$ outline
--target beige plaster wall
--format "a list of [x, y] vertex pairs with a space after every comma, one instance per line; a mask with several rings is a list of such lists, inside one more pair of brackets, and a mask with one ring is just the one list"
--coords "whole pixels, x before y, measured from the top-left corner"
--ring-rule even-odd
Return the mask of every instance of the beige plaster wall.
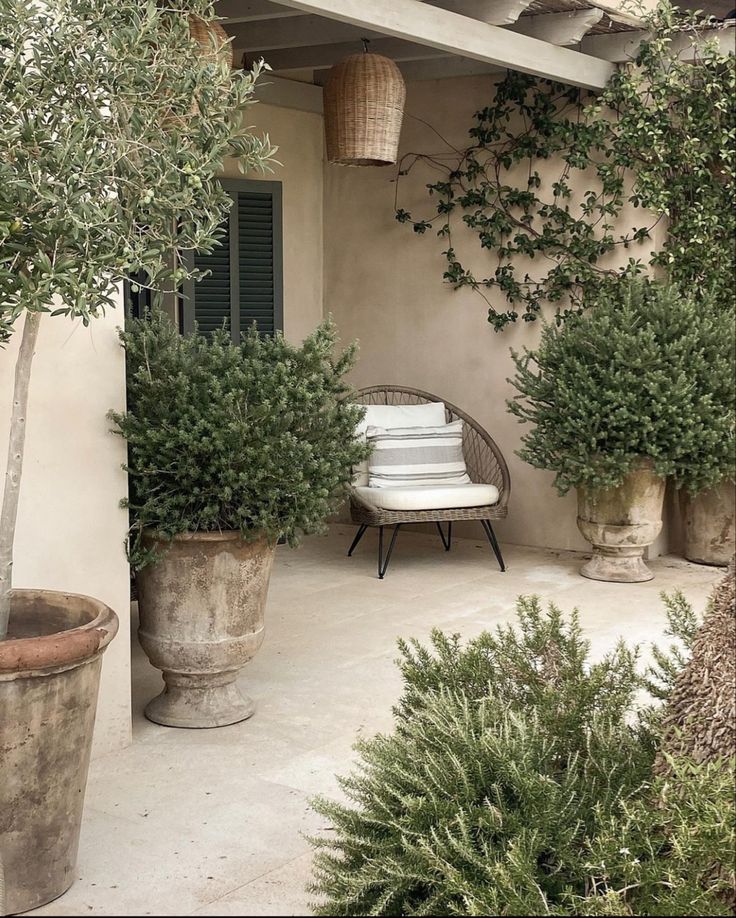
[[[280, 181], [283, 187], [284, 328], [285, 336], [297, 344], [318, 325], [323, 315], [323, 122], [320, 114], [262, 104], [258, 104], [249, 110], [249, 121], [257, 131], [267, 133], [278, 148], [272, 174], [255, 173], [244, 177]], [[224, 176], [232, 178], [243, 177], [234, 161], [226, 162]]]
[[[559, 498], [552, 486], [552, 474], [530, 468], [515, 455], [523, 428], [506, 411], [505, 402], [515, 391], [506, 381], [513, 371], [508, 350], [536, 345], [540, 325], [520, 323], [497, 335], [487, 322], [487, 308], [482, 298], [468, 290], [454, 291], [442, 282], [445, 243], [430, 231], [422, 237], [394, 220], [395, 169], [351, 169], [327, 164], [325, 171], [325, 311], [334, 314], [343, 338], [360, 340], [360, 361], [354, 373], [354, 384], [398, 383], [434, 392], [466, 410], [492, 433], [510, 465], [512, 489], [509, 518], [497, 525], [499, 537], [508, 542], [567, 549], [587, 548], [576, 527], [575, 495]], [[466, 146], [474, 112], [488, 103], [494, 93], [495, 77], [473, 77], [409, 83], [401, 153], [418, 152], [453, 158], [452, 147]], [[401, 179], [399, 203], [417, 219], [434, 215], [425, 185], [438, 177], [427, 167], [418, 167]], [[458, 253], [481, 272], [493, 273], [493, 257], [479, 248], [476, 236], [459, 231], [453, 240]], [[624, 226], [641, 225], [641, 212], [623, 214]], [[549, 165], [556, 177], [561, 171], [559, 164]], [[646, 249], [636, 250], [646, 258]]]
[[[125, 400], [124, 359], [115, 332], [122, 315], [121, 306], [86, 327], [61, 317], [43, 317], [32, 375], [26, 449], [15, 549], [15, 586], [77, 592], [93, 596], [110, 605], [120, 618], [120, 632], [105, 653], [95, 737], [94, 754], [110, 753], [127, 745], [131, 739], [130, 690], [129, 582], [124, 540], [127, 529], [127, 513], [118, 506], [126, 491], [126, 477], [120, 466], [126, 455], [123, 441], [111, 435], [105, 413], [112, 408], [123, 409]], [[8, 347], [0, 352], [0, 475], [4, 477], [15, 355], [20, 339], [20, 324]]]

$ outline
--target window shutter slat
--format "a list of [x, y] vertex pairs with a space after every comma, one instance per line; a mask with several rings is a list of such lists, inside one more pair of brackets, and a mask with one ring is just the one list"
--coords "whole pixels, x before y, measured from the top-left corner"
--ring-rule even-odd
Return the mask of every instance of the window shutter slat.
[[230, 257], [229, 220], [223, 224], [224, 236], [210, 254], [197, 253], [194, 259], [195, 267], [200, 270], [211, 272], [195, 284], [194, 316], [200, 332], [204, 334], [209, 334], [222, 327], [225, 322], [230, 325], [231, 310], [230, 299]]
[[239, 287], [239, 310], [241, 331], [245, 332], [255, 322], [260, 333], [273, 334], [275, 330], [274, 237], [274, 218], [273, 195], [242, 190], [237, 195], [239, 244], [238, 249], [240, 282]]

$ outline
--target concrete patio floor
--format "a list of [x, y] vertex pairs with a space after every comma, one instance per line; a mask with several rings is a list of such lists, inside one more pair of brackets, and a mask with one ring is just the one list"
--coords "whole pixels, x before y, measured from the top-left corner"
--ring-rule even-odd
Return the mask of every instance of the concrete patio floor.
[[335, 775], [349, 771], [355, 737], [391, 728], [391, 707], [401, 689], [394, 662], [397, 636], [425, 638], [433, 626], [470, 637], [491, 626], [513, 620], [516, 596], [535, 593], [567, 610], [578, 607], [595, 656], [600, 656], [622, 635], [632, 642], [661, 641], [664, 618], [659, 591], [681, 589], [700, 612], [720, 571], [666, 556], [650, 563], [657, 577], [648, 584], [625, 585], [590, 582], [578, 575], [582, 555], [503, 545], [508, 571], [501, 575], [485, 540], [458, 539], [446, 555], [436, 534], [402, 533], [385, 582], [375, 574], [375, 533], [368, 534], [352, 559], [344, 556], [354, 529], [335, 525], [327, 536], [311, 538], [298, 550], [279, 547], [267, 609], [267, 636], [261, 651], [244, 673], [241, 685], [258, 703], [255, 718], [240, 725], [208, 731], [171, 730], [147, 722], [141, 714], [145, 702], [160, 691], [160, 674], [150, 667], [134, 639], [134, 744], [124, 752], [95, 760], [91, 767], [76, 883], [66, 895], [33, 915], [309, 915], [310, 848], [304, 836], [326, 828], [308, 805], [313, 794], [338, 795]]

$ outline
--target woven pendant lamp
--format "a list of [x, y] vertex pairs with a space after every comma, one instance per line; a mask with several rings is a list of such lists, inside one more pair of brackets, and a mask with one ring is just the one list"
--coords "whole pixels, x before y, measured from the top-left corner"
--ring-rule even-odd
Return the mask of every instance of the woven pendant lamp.
[[188, 20], [191, 37], [196, 41], [200, 49], [200, 55], [210, 63], [227, 63], [230, 69], [233, 65], [233, 49], [227, 33], [220, 23], [216, 21], [206, 21], [190, 13]]
[[364, 40], [365, 51], [351, 56], [333, 66], [329, 74], [324, 91], [324, 118], [328, 161], [337, 164], [359, 166], [382, 166], [396, 163], [406, 94], [406, 87], [399, 68], [391, 59], [369, 52]]

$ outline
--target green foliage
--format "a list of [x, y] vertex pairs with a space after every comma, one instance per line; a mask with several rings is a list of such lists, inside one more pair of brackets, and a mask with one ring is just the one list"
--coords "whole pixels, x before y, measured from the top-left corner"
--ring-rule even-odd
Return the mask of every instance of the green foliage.
[[[587, 119], [613, 116], [611, 146], [615, 164], [634, 172], [631, 201], [667, 219], [667, 235], [650, 263], [665, 268], [671, 281], [684, 291], [695, 295], [714, 294], [723, 308], [734, 306], [733, 278], [736, 267], [736, 111], [736, 59], [714, 39], [705, 40], [697, 16], [679, 11], [669, 2], [662, 2], [649, 20], [651, 37], [640, 46], [633, 64], [616, 71], [597, 104], [587, 109]], [[723, 44], [729, 45], [728, 31]]]
[[720, 309], [712, 296], [697, 301], [670, 287], [637, 280], [623, 283], [597, 296], [589, 313], [569, 319], [562, 327], [545, 326], [538, 350], [513, 355], [517, 373], [511, 381], [520, 394], [508, 403], [510, 412], [535, 427], [525, 435], [519, 455], [531, 465], [556, 472], [555, 482], [560, 494], [581, 485], [597, 489], [617, 486], [640, 459], [650, 458], [658, 475], [675, 477], [677, 484], [696, 492], [734, 475], [736, 465], [735, 419], [736, 415], [734, 332], [732, 311]]
[[171, 0], [165, 4], [138, 0], [3, 0], [0, 10], [0, 341], [6, 339], [22, 310], [62, 313], [86, 321], [113, 302], [117, 282], [129, 272], [146, 271], [155, 290], [176, 288], [187, 275], [179, 253], [185, 249], [211, 250], [230, 200], [216, 180], [226, 156], [237, 156], [242, 168], [264, 167], [272, 153], [267, 138], [257, 138], [242, 122], [260, 67], [251, 73], [232, 71], [222, 55], [204, 54], [190, 35], [187, 13], [209, 21], [213, 17], [211, 0]]
[[646, 683], [647, 690], [655, 698], [664, 701], [670, 696], [678, 674], [686, 664], [698, 629], [698, 620], [691, 606], [679, 590], [672, 595], [660, 594], [666, 609], [668, 624], [664, 635], [673, 639], [665, 650], [654, 644], [652, 651], [654, 662], [648, 669]]
[[636, 673], [636, 654], [622, 645], [596, 665], [590, 663], [575, 613], [569, 623], [553, 605], [544, 613], [537, 598], [518, 600], [520, 627], [482, 635], [463, 648], [457, 639], [434, 632], [431, 648], [403, 644], [401, 666], [406, 691], [397, 709], [396, 732], [359, 744], [359, 770], [341, 783], [349, 801], [345, 804], [318, 801], [317, 810], [331, 822], [333, 831], [314, 841], [317, 851], [313, 891], [319, 898], [318, 915], [610, 915], [729, 914], [721, 898], [729, 878], [715, 868], [724, 851], [733, 848], [733, 803], [725, 770], [681, 765], [669, 779], [651, 779], [656, 747], [650, 716], [639, 716], [633, 700], [643, 681]]
[[[399, 175], [406, 175], [420, 161], [444, 174], [426, 187], [436, 202], [436, 215], [416, 221], [407, 210], [397, 207], [396, 218], [422, 234], [436, 224], [438, 236], [447, 242], [445, 280], [456, 289], [467, 287], [481, 294], [489, 305], [489, 320], [497, 331], [518, 320], [535, 321], [544, 303], [555, 305], [557, 322], [579, 313], [621, 276], [636, 276], [650, 264], [663, 266], [681, 290], [698, 295], [710, 290], [724, 307], [733, 305], [732, 277], [736, 266], [733, 243], [736, 232], [735, 170], [736, 166], [736, 62], [713, 42], [703, 40], [703, 22], [663, 1], [645, 22], [649, 33], [631, 63], [618, 69], [600, 96], [513, 72], [498, 84], [493, 102], [476, 114], [469, 146], [450, 158], [411, 153], [401, 161]], [[472, 230], [493, 259], [493, 272], [482, 277], [468, 269], [452, 238], [457, 221]], [[650, 237], [654, 225], [665, 218], [669, 232], [663, 245], [642, 261], [635, 248]], [[626, 203], [646, 209], [636, 226], [622, 228], [620, 217]], [[508, 305], [499, 311], [489, 297], [497, 289]]]
[[402, 722], [409, 722], [422, 708], [427, 698], [444, 689], [476, 701], [489, 695], [511, 710], [539, 712], [550, 724], [550, 729], [572, 744], [582, 741], [585, 725], [602, 716], [617, 724], [631, 705], [633, 688], [636, 684], [636, 654], [621, 644], [601, 662], [586, 667], [589, 645], [583, 638], [576, 611], [567, 623], [560, 610], [552, 606], [544, 613], [536, 600], [517, 604], [518, 627], [499, 627], [495, 633], [487, 632], [463, 649], [458, 636], [448, 637], [437, 631], [433, 632], [431, 651], [414, 641], [399, 644], [402, 655], [400, 666], [405, 686], [404, 695], [395, 713]]
[[[437, 235], [447, 242], [445, 279], [455, 289], [466, 287], [481, 294], [489, 305], [488, 319], [497, 331], [518, 320], [535, 321], [545, 301], [556, 305], [560, 320], [582, 311], [584, 294], [605, 286], [617, 277], [620, 269], [611, 266], [610, 255], [631, 249], [646, 240], [656, 217], [642, 215], [642, 225], [619, 233], [614, 226], [625, 199], [625, 169], [609, 161], [610, 127], [603, 119], [583, 120], [584, 107], [595, 97], [577, 89], [511, 71], [497, 86], [494, 101], [475, 115], [475, 123], [469, 132], [473, 142], [450, 167], [433, 157], [430, 163], [446, 173], [441, 180], [428, 185], [429, 195], [436, 198], [437, 215], [430, 221], [413, 221], [409, 211], [397, 209], [398, 222], [411, 223], [419, 234], [438, 223]], [[454, 227], [457, 220], [477, 234], [480, 247], [492, 257], [493, 272], [481, 278], [467, 268], [454, 243]], [[632, 253], [624, 272], [635, 276], [645, 267]], [[508, 303], [506, 311], [498, 311], [489, 298], [496, 289]], [[424, 156], [402, 161], [399, 175], [407, 174]], [[559, 162], [559, 172], [550, 173], [550, 162]]]
[[733, 853], [736, 849], [734, 812], [734, 762], [718, 761], [700, 765], [687, 760], [673, 760], [668, 777], [656, 778], [647, 792], [621, 804], [600, 826], [597, 836], [587, 840], [584, 870], [585, 895], [571, 897], [572, 914], [588, 915], [733, 915], [728, 903], [736, 887], [733, 865]]
[[293, 544], [301, 532], [315, 532], [337, 504], [352, 477], [351, 466], [365, 457], [366, 447], [353, 437], [362, 410], [346, 402], [350, 390], [342, 379], [354, 360], [354, 346], [333, 359], [337, 331], [326, 322], [299, 347], [290, 346], [281, 335], [260, 337], [254, 328], [236, 346], [225, 329], [208, 338], [201, 335], [181, 336], [163, 312], [133, 322], [120, 336], [126, 350], [128, 377], [128, 409], [126, 414], [110, 413], [117, 432], [128, 441], [129, 501], [132, 518], [132, 558], [138, 565], [146, 560], [137, 553], [140, 533], [147, 527], [169, 537], [187, 531], [240, 530], [246, 539], [265, 533], [271, 540], [283, 535]]

